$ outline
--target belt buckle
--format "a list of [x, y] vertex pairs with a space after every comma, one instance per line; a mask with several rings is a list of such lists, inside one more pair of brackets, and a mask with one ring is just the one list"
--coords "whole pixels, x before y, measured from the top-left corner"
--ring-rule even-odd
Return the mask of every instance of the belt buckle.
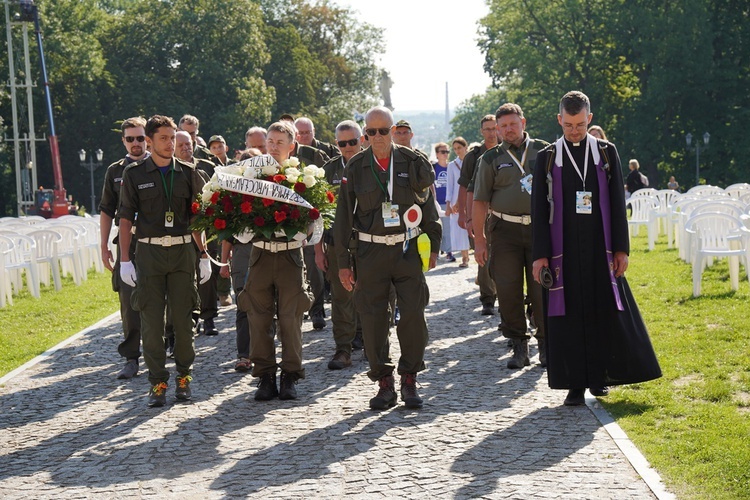
[[530, 225], [531, 223], [531, 216], [529, 215], [522, 215], [521, 217], [521, 221], [522, 225]]
[[167, 235], [162, 238], [162, 246], [166, 247], [170, 247], [172, 244], [171, 239], [172, 239], [171, 235]]
[[386, 245], [392, 246], [396, 244], [395, 235], [390, 234], [385, 236], [385, 240]]
[[271, 241], [273, 242], [269, 242], [269, 248], [268, 250], [272, 253], [277, 253], [278, 251], [278, 244], [279, 243]]

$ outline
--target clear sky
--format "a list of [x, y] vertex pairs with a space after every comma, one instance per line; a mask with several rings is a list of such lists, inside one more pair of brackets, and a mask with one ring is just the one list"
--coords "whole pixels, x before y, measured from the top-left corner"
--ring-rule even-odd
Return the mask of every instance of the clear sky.
[[477, 34], [477, 21], [489, 12], [485, 0], [463, 0], [459, 2], [426, 0], [331, 0], [336, 4], [360, 12], [361, 20], [384, 30], [383, 37], [387, 49], [378, 61], [379, 65], [388, 71], [394, 83], [391, 89], [392, 102], [396, 112], [419, 110], [445, 110], [445, 81], [449, 86], [449, 105], [452, 111], [462, 101], [474, 95], [483, 93], [490, 84], [490, 79], [483, 70], [484, 58], [476, 44]]

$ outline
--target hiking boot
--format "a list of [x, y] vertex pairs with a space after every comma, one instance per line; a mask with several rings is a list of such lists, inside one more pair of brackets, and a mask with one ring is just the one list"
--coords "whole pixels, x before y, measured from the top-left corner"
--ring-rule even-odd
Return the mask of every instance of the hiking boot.
[[512, 358], [508, 361], [507, 366], [510, 369], [519, 369], [530, 365], [529, 355], [528, 340], [526, 339], [513, 339], [513, 353]]
[[546, 339], [539, 339], [538, 342], [539, 360], [541, 366], [546, 368], [547, 366]]
[[276, 384], [276, 373], [267, 373], [260, 376], [257, 386], [258, 388], [255, 394], [254, 399], [258, 401], [267, 401], [276, 397], [279, 393]]
[[494, 315], [494, 304], [483, 304], [482, 308], [481, 315]]
[[584, 398], [585, 389], [570, 389], [564, 401], [564, 405], [569, 406], [580, 406], [585, 404], [585, 396]]
[[183, 401], [187, 401], [191, 400], [192, 394], [191, 395], [190, 382], [192, 381], [192, 377], [189, 375], [182, 376], [177, 376], [176, 379], [177, 386], [176, 387], [175, 395], [177, 399]]
[[393, 375], [389, 375], [380, 379], [378, 382], [379, 386], [379, 390], [376, 396], [370, 400], [369, 404], [371, 409], [376, 410], [383, 410], [395, 406], [397, 399], [397, 395], [395, 392], [395, 383]]
[[139, 368], [139, 364], [137, 359], [128, 359], [122, 368], [117, 375], [117, 379], [130, 379], [137, 375]]
[[332, 370], [339, 370], [348, 367], [352, 365], [351, 356], [348, 352], [342, 350], [338, 350], [328, 364], [328, 368]]
[[245, 358], [240, 358], [236, 363], [234, 369], [238, 372], [244, 373], [249, 372], [252, 368], [252, 363], [249, 359]]
[[166, 403], [166, 391], [168, 387], [167, 382], [159, 382], [151, 387], [148, 398], [148, 407], [163, 407]]
[[233, 304], [232, 297], [228, 294], [222, 294], [224, 295], [219, 295], [219, 303], [221, 307], [225, 307], [230, 306]]
[[279, 396], [279, 400], [290, 400], [297, 399], [297, 392], [295, 386], [299, 377], [295, 374], [289, 373], [282, 370], [280, 379]]
[[416, 374], [403, 374], [401, 377], [401, 386], [400, 390], [401, 394], [401, 398], [407, 408], [413, 408], [411, 409], [421, 408], [423, 404], [423, 400], [418, 396], [416, 385]]
[[358, 331], [357, 331], [353, 340], [352, 341], [352, 350], [360, 350], [364, 348], [364, 343], [361, 330], [360, 330]]
[[603, 386], [599, 387], [590, 387], [589, 392], [594, 396], [599, 397], [603, 397], [608, 395], [609, 393], [609, 388], [606, 386]]
[[313, 316], [312, 317], [312, 325], [315, 330], [321, 330], [326, 327], [326, 321], [323, 315], [321, 314], [317, 314]]
[[215, 336], [219, 333], [214, 324], [214, 318], [206, 318], [203, 322], [203, 331], [205, 335], [210, 336]]

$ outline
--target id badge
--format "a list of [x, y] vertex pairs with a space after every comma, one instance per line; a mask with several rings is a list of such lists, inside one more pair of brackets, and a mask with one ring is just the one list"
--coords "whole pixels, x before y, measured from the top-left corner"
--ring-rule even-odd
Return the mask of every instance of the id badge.
[[169, 211], [165, 213], [165, 227], [170, 228], [174, 226], [174, 212]]
[[521, 188], [522, 192], [525, 192], [531, 195], [532, 189], [532, 175], [528, 174], [520, 180]]
[[382, 214], [384, 221], [384, 227], [396, 227], [400, 226], [399, 206], [390, 202], [384, 202], [382, 205]]
[[588, 191], [576, 191], [576, 213], [581, 214], [592, 214], [592, 192]]

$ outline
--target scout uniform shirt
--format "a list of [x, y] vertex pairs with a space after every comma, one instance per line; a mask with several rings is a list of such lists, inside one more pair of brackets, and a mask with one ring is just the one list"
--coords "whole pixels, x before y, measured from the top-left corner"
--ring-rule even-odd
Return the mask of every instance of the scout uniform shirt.
[[115, 225], [119, 225], [119, 212], [120, 196], [123, 172], [127, 166], [135, 162], [127, 156], [126, 157], [110, 165], [106, 171], [99, 208], [99, 211], [107, 215], [113, 219]]
[[[436, 205], [429, 197], [429, 187], [434, 181], [434, 174], [431, 164], [420, 155], [408, 148], [392, 144], [392, 165], [384, 172], [375, 161], [371, 148], [358, 153], [347, 163], [337, 203], [337, 211], [333, 230], [335, 242], [349, 242], [353, 230], [379, 236], [394, 234], [403, 234], [407, 231], [403, 221], [404, 213], [413, 205], [418, 203], [422, 211], [422, 220], [419, 226], [429, 236], [432, 252], [439, 252], [441, 240], [441, 229]], [[397, 205], [400, 222], [397, 226], [386, 227], [383, 215], [383, 205], [389, 198], [392, 205]], [[348, 262], [347, 244], [336, 244], [337, 262], [344, 263]], [[392, 198], [387, 194], [390, 177], [393, 177]], [[390, 176], [390, 167], [394, 173]]]
[[461, 167], [461, 171], [458, 182], [459, 186], [465, 187], [469, 192], [473, 192], [474, 188], [474, 177], [480, 157], [488, 150], [484, 142], [481, 145], [472, 147], [465, 156]]
[[[163, 175], [150, 157], [130, 165], [124, 172], [121, 196], [120, 217], [134, 222], [137, 213], [136, 239], [155, 237], [185, 235], [192, 234], [189, 226], [192, 218], [191, 205], [204, 186], [204, 180], [192, 165], [173, 157], [170, 170]], [[174, 213], [174, 220], [170, 228], [165, 225], [165, 215], [170, 211]]]
[[529, 215], [531, 211], [531, 177], [538, 152], [549, 144], [543, 141], [529, 138], [525, 131], [521, 147], [516, 147], [506, 142], [502, 143], [486, 152], [479, 161], [474, 177], [474, 200], [489, 202], [492, 211], [510, 215]]

